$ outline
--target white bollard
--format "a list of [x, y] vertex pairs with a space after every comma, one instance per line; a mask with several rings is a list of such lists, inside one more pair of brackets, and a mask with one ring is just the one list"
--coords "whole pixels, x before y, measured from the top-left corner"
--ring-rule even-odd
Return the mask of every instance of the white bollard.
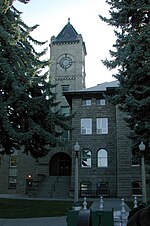
[[121, 216], [122, 224], [124, 225], [125, 224], [126, 226], [127, 220], [127, 216], [125, 208], [125, 203], [123, 197], [121, 200]]
[[86, 197], [84, 197], [83, 208], [85, 211], [87, 208], [87, 204]]
[[137, 197], [134, 197], [134, 208], [137, 208], [138, 206], [138, 202]]
[[100, 200], [100, 210], [103, 210], [103, 197], [101, 195]]

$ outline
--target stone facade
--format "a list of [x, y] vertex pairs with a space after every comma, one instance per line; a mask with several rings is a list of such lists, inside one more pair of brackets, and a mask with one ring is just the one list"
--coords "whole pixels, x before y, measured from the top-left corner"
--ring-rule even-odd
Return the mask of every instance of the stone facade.
[[[109, 186], [113, 189], [110, 190], [110, 196], [114, 196], [116, 193], [116, 157], [115, 159], [116, 153], [116, 139], [115, 132], [116, 134], [115, 112], [115, 108], [109, 104], [107, 105], [96, 107], [96, 97], [98, 97], [98, 93], [94, 96], [88, 95], [88, 97], [86, 93], [85, 97], [91, 98], [92, 104], [91, 106], [82, 106], [82, 99], [81, 94], [77, 99], [73, 99], [72, 110], [76, 112], [76, 114], [72, 124], [75, 129], [72, 136], [74, 144], [76, 140], [78, 140], [82, 149], [87, 148], [92, 151], [91, 168], [82, 168], [80, 163], [79, 176], [79, 185], [83, 181], [88, 181], [92, 183], [92, 190], [96, 192], [96, 184], [99, 182], [109, 182]], [[104, 134], [100, 135], [96, 134], [96, 117], [109, 117], [109, 134]], [[104, 167], [97, 167], [97, 151], [102, 148], [108, 150], [109, 160], [109, 166], [107, 169]], [[80, 122], [81, 118], [92, 118], [92, 134], [81, 135], [81, 127]], [[79, 157], [79, 163], [81, 160]]]
[[[111, 197], [122, 197], [130, 199], [133, 195], [137, 194], [141, 198], [141, 192], [139, 192], [140, 188], [136, 188], [133, 192], [134, 187], [132, 183], [141, 181], [141, 165], [132, 165], [132, 142], [128, 137], [130, 133], [129, 129], [126, 125], [124, 119], [124, 114], [115, 106], [106, 100], [105, 105], [97, 105], [96, 103], [97, 99], [107, 96], [107, 92], [109, 92], [109, 88], [107, 83], [104, 83], [92, 88], [81, 91], [66, 93], [66, 97], [68, 101], [71, 105], [72, 111], [76, 113], [72, 121], [72, 125], [74, 129], [72, 135], [72, 144], [78, 141], [80, 145], [79, 166], [79, 189], [82, 193], [82, 182], [89, 183], [92, 194], [94, 197], [99, 189], [97, 184], [108, 185], [108, 191], [107, 195]], [[96, 134], [96, 118], [108, 118], [108, 134]], [[85, 118], [92, 118], [92, 134], [81, 134], [81, 119]], [[108, 157], [108, 163], [107, 167], [102, 167], [98, 166], [98, 150], [103, 149], [107, 150]], [[81, 161], [82, 163], [82, 150], [89, 149], [91, 152], [91, 167], [83, 167]], [[91, 100], [91, 105], [86, 105], [88, 106], [82, 104], [84, 99]], [[146, 178], [149, 179], [148, 167], [146, 164]], [[147, 195], [150, 191], [149, 183], [147, 183]], [[73, 160], [72, 170], [73, 168], [72, 175], [74, 175], [74, 162]], [[72, 179], [72, 188], [74, 185], [74, 176]], [[116, 84], [113, 81], [111, 89]], [[73, 159], [75, 159], [75, 153], [73, 153]], [[111, 86], [111, 81], [108, 85]], [[104, 85], [106, 89], [104, 92]], [[103, 192], [103, 188], [101, 191]]]
[[[29, 155], [23, 154], [23, 149], [13, 154], [14, 158], [7, 156], [0, 156], [0, 178], [1, 184], [0, 189], [0, 193], [18, 193], [25, 194], [27, 191], [27, 184], [30, 174], [35, 183], [39, 180], [39, 176], [70, 176], [70, 188], [68, 192], [74, 191], [75, 157], [74, 144], [78, 141], [80, 145], [79, 162], [79, 180], [78, 187], [80, 195], [92, 196], [97, 197], [101, 195], [112, 197], [131, 198], [133, 194], [133, 181], [141, 182], [141, 170], [140, 165], [132, 166], [132, 157], [131, 142], [128, 138], [129, 130], [126, 126], [122, 114], [117, 107], [105, 100], [105, 96], [110, 89], [109, 88], [113, 89], [119, 85], [115, 82], [105, 83], [85, 90], [85, 63], [86, 49], [82, 36], [77, 33], [68, 20], [68, 24], [63, 29], [57, 37], [52, 37], [50, 46], [51, 60], [50, 75], [51, 81], [57, 84], [56, 88], [57, 100], [62, 102], [58, 107], [68, 107], [75, 115], [72, 121], [73, 132], [66, 140], [66, 145], [63, 147], [58, 147], [50, 150], [48, 155], [37, 162]], [[91, 131], [86, 133], [81, 133], [81, 119], [90, 119], [92, 123]], [[109, 128], [103, 128], [107, 131], [100, 133], [97, 132], [97, 119], [103, 119], [107, 119], [105, 122]], [[150, 194], [150, 187], [147, 183], [147, 193]], [[149, 175], [149, 170], [147, 167], [146, 175], [147, 179]], [[86, 100], [90, 100], [90, 104], [83, 104]], [[63, 86], [65, 86], [67, 92], [63, 93]], [[97, 104], [97, 100], [102, 100], [102, 102]], [[85, 152], [86, 157], [82, 156]]]
[[[37, 177], [36, 176], [36, 168], [35, 159], [34, 159], [29, 155], [27, 155], [23, 154], [23, 147], [18, 151], [14, 152], [11, 156], [5, 156], [7, 155], [1, 156], [0, 176], [0, 180], [1, 184], [0, 189], [0, 193], [17, 193], [26, 194], [26, 184], [28, 175], [32, 175], [33, 178]], [[16, 162], [16, 164], [11, 163], [11, 158], [15, 158]]]

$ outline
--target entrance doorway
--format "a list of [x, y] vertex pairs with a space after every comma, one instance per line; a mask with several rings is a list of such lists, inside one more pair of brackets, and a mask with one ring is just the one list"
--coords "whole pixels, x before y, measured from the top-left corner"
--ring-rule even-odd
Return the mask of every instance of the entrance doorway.
[[61, 153], [57, 153], [52, 156], [49, 163], [49, 175], [52, 176], [70, 176], [71, 174], [71, 158], [68, 154], [60, 152]]

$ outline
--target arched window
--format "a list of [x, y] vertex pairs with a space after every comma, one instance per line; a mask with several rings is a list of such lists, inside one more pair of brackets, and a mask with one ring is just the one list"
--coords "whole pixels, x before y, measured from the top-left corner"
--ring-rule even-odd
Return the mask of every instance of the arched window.
[[100, 149], [98, 152], [98, 167], [108, 167], [108, 155], [106, 150], [104, 149]]
[[91, 151], [89, 149], [85, 149], [81, 151], [81, 167], [91, 167]]

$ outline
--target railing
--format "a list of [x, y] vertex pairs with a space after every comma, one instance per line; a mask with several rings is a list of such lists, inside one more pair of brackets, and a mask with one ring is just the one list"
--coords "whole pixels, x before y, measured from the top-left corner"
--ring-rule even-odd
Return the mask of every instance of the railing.
[[59, 176], [57, 176], [55, 182], [54, 180], [54, 184], [52, 186], [50, 193], [50, 194], [51, 199], [54, 191], [55, 191], [56, 187], [56, 183], [58, 182]]

